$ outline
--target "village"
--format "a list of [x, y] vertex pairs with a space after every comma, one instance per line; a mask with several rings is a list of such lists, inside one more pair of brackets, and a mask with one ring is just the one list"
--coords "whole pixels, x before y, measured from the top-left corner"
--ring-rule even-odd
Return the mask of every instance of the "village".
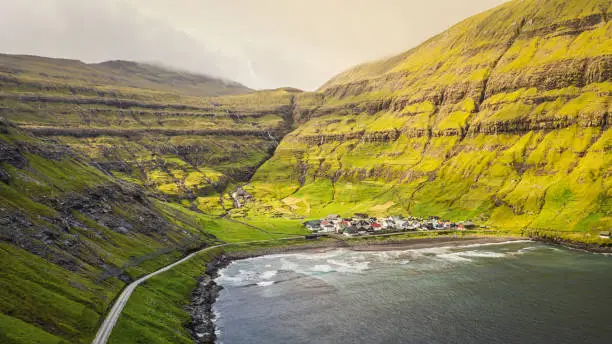
[[367, 214], [359, 213], [355, 213], [353, 217], [349, 218], [344, 218], [338, 215], [333, 214], [319, 220], [313, 220], [305, 222], [304, 225], [308, 230], [318, 234], [339, 234], [347, 236], [375, 235], [401, 232], [414, 231], [445, 230], [457, 230], [461, 231], [477, 227], [474, 223], [470, 221], [453, 222], [446, 220], [442, 220], [436, 216], [432, 216], [427, 219], [397, 215], [379, 218], [371, 217]]

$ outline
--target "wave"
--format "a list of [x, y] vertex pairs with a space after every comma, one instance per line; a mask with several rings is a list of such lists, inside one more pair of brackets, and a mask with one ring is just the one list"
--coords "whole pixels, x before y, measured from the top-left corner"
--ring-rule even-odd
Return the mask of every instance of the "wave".
[[311, 269], [310, 267], [310, 271], [317, 272], [322, 272], [326, 273], [335, 271], [330, 265], [324, 264], [317, 264], [319, 265], [314, 265]]
[[258, 281], [257, 286], [263, 287], [268, 286], [275, 284], [275, 281], [261, 281], [263, 282], [259, 282]]
[[[494, 243], [474, 244], [459, 246], [449, 246], [387, 251], [355, 251], [343, 248], [325, 252], [280, 254], [252, 258], [258, 261], [248, 260], [242, 260], [238, 266], [232, 265], [220, 271], [219, 282], [237, 286], [251, 285], [265, 286], [275, 283], [282, 282], [295, 274], [323, 279], [327, 282], [332, 282], [327, 275], [332, 273], [353, 274], [360, 274], [366, 271], [403, 266], [409, 269], [424, 270], [434, 270], [452, 264], [468, 263], [483, 259], [500, 259], [526, 253], [542, 247], [525, 244], [534, 242], [530, 240], [519, 240]], [[503, 245], [520, 244], [504, 247]]]
[[271, 271], [266, 271], [261, 274], [260, 277], [260, 278], [265, 279], [270, 279], [277, 275], [278, 270], [269, 270]]

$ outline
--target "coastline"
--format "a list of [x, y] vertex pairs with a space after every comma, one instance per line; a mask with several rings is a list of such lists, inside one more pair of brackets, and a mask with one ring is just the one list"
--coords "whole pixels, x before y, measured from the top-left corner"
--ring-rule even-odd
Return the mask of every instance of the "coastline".
[[491, 244], [498, 244], [508, 242], [530, 240], [522, 237], [498, 236], [470, 236], [466, 237], [452, 236], [443, 236], [441, 237], [417, 238], [397, 240], [390, 240], [375, 242], [371, 240], [361, 240], [354, 242], [346, 240], [331, 240], [294, 246], [276, 247], [243, 251], [225, 252], [214, 258], [206, 267], [205, 271], [198, 280], [197, 287], [193, 290], [190, 304], [187, 309], [191, 315], [192, 322], [185, 327], [192, 333], [195, 344], [212, 344], [216, 342], [215, 315], [212, 308], [222, 287], [216, 284], [215, 280], [218, 276], [220, 270], [225, 268], [234, 261], [275, 254], [306, 253], [319, 253], [342, 248], [357, 251], [384, 251], [418, 249], [438, 247], [454, 247], [470, 245]]
[[562, 246], [562, 247], [594, 253], [612, 253], [612, 247], [604, 247], [562, 240], [553, 240], [552, 238], [502, 235], [473, 235], [465, 236], [445, 235], [436, 237], [423, 237], [379, 240], [374, 237], [367, 237], [355, 239], [343, 239], [333, 238], [329, 240], [310, 242], [293, 246], [283, 246], [227, 251], [214, 258], [207, 266], [205, 271], [198, 281], [197, 287], [192, 293], [191, 303], [188, 309], [192, 317], [192, 323], [186, 326], [191, 332], [196, 344], [211, 344], [216, 343], [215, 324], [215, 315], [212, 308], [222, 287], [216, 284], [215, 280], [218, 276], [219, 271], [225, 268], [234, 261], [269, 255], [299, 253], [319, 253], [337, 249], [345, 249], [364, 252], [393, 251], [442, 247], [456, 247], [474, 245], [499, 244], [510, 242], [530, 241]]

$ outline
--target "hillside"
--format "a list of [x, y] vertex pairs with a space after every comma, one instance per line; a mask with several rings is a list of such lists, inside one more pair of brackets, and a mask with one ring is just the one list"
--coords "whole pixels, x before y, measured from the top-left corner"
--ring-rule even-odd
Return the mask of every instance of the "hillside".
[[[201, 87], [196, 84], [165, 89], [170, 79], [180, 77], [132, 63], [106, 64], [91, 67], [78, 62], [43, 58], [18, 58], [19, 67], [4, 58], [0, 78], [0, 256], [3, 263], [0, 267], [0, 343], [87, 343], [91, 341], [107, 308], [126, 283], [173, 261], [190, 251], [213, 243], [267, 239], [303, 231], [296, 226], [272, 233], [221, 218], [235, 203], [228, 193], [248, 180], [257, 168], [270, 157], [279, 141], [293, 127], [292, 104], [299, 90], [283, 89], [224, 96], [220, 98], [194, 96], [192, 91]], [[112, 73], [121, 75], [113, 85]]]
[[609, 20], [612, 6], [607, 0], [526, 0], [510, 2], [466, 20], [409, 51], [395, 57], [358, 66], [335, 77], [317, 91], [323, 102], [304, 105], [298, 129], [284, 138], [273, 157], [257, 171], [248, 190], [261, 201], [253, 209], [314, 217], [330, 213], [348, 214], [356, 210], [378, 214], [408, 213], [419, 216], [435, 215], [458, 220], [469, 218], [496, 227], [558, 231], [580, 240], [589, 240], [589, 235], [612, 227], [611, 191], [612, 137], [609, 130], [612, 84], [612, 25]]
[[197, 74], [172, 70], [167, 68], [141, 63], [126, 61], [111, 61], [95, 64], [88, 64], [75, 60], [61, 59], [24, 55], [14, 55], [0, 54], [0, 79], [5, 83], [21, 84], [32, 89], [50, 89], [63, 86], [74, 92], [84, 93], [84, 91], [97, 92], [109, 86], [113, 88], [120, 87], [171, 92], [194, 96], [215, 96], [247, 93], [253, 91], [239, 83]]
[[[0, 343], [89, 343], [110, 303], [126, 283], [195, 249], [215, 243], [267, 239], [305, 232], [297, 223], [335, 213], [434, 215], [454, 220], [470, 219], [478, 224], [517, 233], [527, 230], [577, 241], [601, 244], [597, 232], [612, 229], [612, 135], [610, 131], [612, 96], [612, 4], [607, 0], [515, 0], [466, 20], [401, 55], [357, 66], [331, 79], [315, 93], [287, 88], [252, 92], [239, 84], [120, 60], [90, 65], [78, 61], [0, 54], [0, 258]], [[127, 319], [141, 333], [158, 324], [148, 315]], [[188, 290], [183, 284], [176, 306], [177, 313], [184, 309], [181, 298]], [[179, 313], [169, 316], [174, 324], [188, 315]], [[198, 275], [195, 262], [189, 273]]]
[[247, 239], [259, 240], [272, 238], [270, 234], [237, 223], [191, 211], [174, 202], [168, 202], [139, 186], [119, 180], [99, 168], [87, 157], [53, 140], [37, 138], [3, 120], [0, 124], [0, 269], [0, 343], [90, 343], [107, 308], [126, 283], [178, 259], [189, 251], [221, 241], [231, 242]]
[[[221, 197], [227, 186], [247, 181], [254, 172], [273, 152], [280, 138], [293, 128], [292, 99], [300, 91], [289, 89], [281, 89], [218, 97], [203, 97], [190, 95], [196, 90], [206, 94], [211, 82], [220, 82], [204, 77], [180, 74], [130, 62], [110, 62], [97, 65], [86, 65], [76, 61], [4, 55], [0, 58], [4, 62], [0, 76], [0, 115], [20, 128], [43, 138], [51, 138], [68, 146], [93, 160], [99, 168], [120, 179], [146, 187], [177, 201], [182, 200], [188, 207], [216, 214], [224, 214], [224, 208], [232, 208], [233, 200]], [[215, 91], [231, 92], [238, 91], [237, 84], [224, 84], [234, 88]], [[194, 84], [185, 83], [193, 78]]]

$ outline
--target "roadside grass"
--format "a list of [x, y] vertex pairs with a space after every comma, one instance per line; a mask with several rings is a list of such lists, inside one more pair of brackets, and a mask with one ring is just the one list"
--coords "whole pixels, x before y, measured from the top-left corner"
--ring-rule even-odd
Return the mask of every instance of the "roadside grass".
[[268, 249], [276, 249], [302, 245], [309, 242], [305, 240], [284, 240], [246, 244], [234, 244], [230, 246], [210, 249], [181, 264], [146, 281], [135, 289], [124, 309], [109, 339], [109, 344], [138, 343], [180, 343], [189, 344], [193, 343], [193, 339], [185, 326], [191, 322], [191, 316], [185, 309], [191, 300], [191, 293], [196, 288], [197, 282], [206, 269], [207, 264], [223, 253], [246, 254], [264, 251]]
[[109, 343], [113, 344], [134, 343], [178, 343], [192, 344], [193, 340], [190, 333], [183, 327], [191, 321], [190, 314], [184, 309], [190, 302], [191, 292], [195, 289], [198, 279], [206, 268], [206, 264], [213, 260], [217, 255], [223, 252], [223, 248], [216, 248], [202, 253], [172, 269], [153, 277], [142, 284], [134, 291], [124, 309], [109, 339]]

